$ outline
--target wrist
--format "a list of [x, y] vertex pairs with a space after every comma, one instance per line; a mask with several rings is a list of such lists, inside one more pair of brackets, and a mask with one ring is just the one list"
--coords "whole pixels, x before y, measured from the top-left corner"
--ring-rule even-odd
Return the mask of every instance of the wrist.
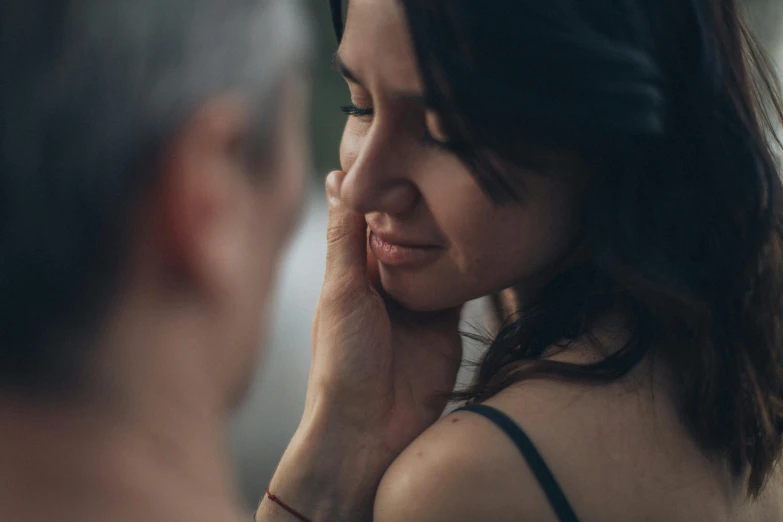
[[[370, 520], [376, 491], [383, 475], [395, 456], [375, 438], [352, 427], [344, 424], [324, 411], [306, 414], [283, 457], [270, 484], [270, 491], [314, 521], [351, 520]], [[260, 511], [278, 509], [265, 499]]]

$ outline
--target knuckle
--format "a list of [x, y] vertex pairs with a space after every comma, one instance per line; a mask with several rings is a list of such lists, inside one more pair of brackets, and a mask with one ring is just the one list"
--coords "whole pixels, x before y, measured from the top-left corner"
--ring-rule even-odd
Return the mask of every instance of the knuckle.
[[351, 231], [344, 220], [338, 219], [330, 219], [330, 220], [327, 226], [327, 242], [330, 247], [332, 244], [343, 243], [351, 237]]
[[323, 288], [319, 305], [320, 312], [320, 316], [330, 313], [346, 313], [356, 308], [366, 293], [366, 289], [360, 285], [341, 282], [341, 278], [334, 281], [325, 283]]
[[322, 290], [322, 293], [339, 294], [342, 292], [349, 292], [364, 291], [366, 287], [366, 278], [361, 266], [342, 265], [336, 270], [334, 262], [327, 267]]

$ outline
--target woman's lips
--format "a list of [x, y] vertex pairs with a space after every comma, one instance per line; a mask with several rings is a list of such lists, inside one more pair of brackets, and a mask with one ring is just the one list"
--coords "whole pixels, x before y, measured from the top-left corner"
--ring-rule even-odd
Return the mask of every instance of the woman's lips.
[[393, 242], [390, 238], [383, 237], [371, 231], [369, 241], [370, 249], [377, 259], [383, 264], [389, 266], [412, 268], [419, 268], [431, 263], [437, 259], [443, 253], [443, 248], [433, 245], [405, 245]]

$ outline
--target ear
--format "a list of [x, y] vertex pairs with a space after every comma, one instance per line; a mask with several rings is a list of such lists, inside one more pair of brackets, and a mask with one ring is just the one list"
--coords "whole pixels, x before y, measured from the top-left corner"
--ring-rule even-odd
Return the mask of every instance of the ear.
[[224, 97], [210, 100], [198, 109], [173, 138], [161, 158], [157, 197], [152, 210], [154, 220], [151, 224], [166, 272], [178, 285], [187, 285], [199, 292], [213, 294], [224, 292], [240, 266], [251, 212], [248, 187], [250, 180], [240, 146], [249, 131], [246, 106], [238, 98]]

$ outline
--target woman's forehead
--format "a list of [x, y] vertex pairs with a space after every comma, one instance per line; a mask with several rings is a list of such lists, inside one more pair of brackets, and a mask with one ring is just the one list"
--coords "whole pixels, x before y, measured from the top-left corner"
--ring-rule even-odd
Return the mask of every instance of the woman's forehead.
[[360, 84], [369, 89], [377, 88], [401, 92], [418, 92], [422, 90], [418, 66], [403, 5], [395, 0], [351, 0], [347, 18], [345, 31], [338, 52], [339, 62], [351, 71]]

